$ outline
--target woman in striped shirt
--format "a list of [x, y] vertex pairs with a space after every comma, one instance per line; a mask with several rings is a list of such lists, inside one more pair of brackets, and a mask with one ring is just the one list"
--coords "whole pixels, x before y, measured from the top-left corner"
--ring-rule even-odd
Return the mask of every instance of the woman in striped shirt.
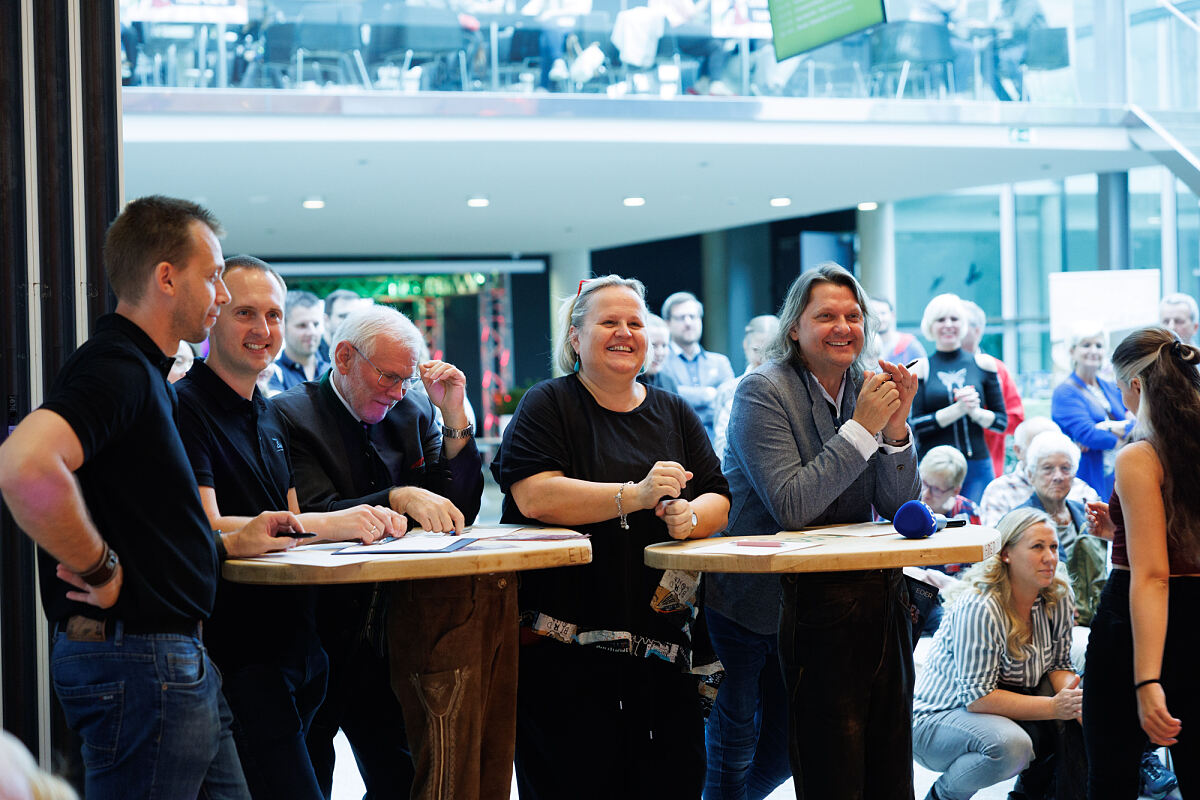
[[916, 684], [914, 702], [913, 754], [924, 767], [942, 773], [925, 800], [965, 800], [981, 789], [1021, 773], [1012, 797], [1069, 800], [1083, 797], [1086, 768], [1079, 724], [1082, 692], [1069, 661], [1074, 610], [1067, 581], [1058, 571], [1058, 546], [1054, 524], [1043, 511], [1021, 507], [1000, 520], [1001, 551], [973, 567], [962, 577], [963, 590], [952, 604], [934, 639], [931, 655]]

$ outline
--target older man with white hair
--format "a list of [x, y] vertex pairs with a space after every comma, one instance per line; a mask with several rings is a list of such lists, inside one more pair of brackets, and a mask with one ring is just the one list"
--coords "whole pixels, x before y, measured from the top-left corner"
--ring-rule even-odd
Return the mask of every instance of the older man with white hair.
[[[1046, 431], [1061, 432], [1057, 424], [1047, 417], [1029, 417], [1014, 430], [1013, 449], [1018, 461], [1013, 470], [991, 481], [984, 491], [979, 507], [981, 521], [984, 526], [994, 527], [1007, 512], [1023, 504], [1033, 493], [1034, 489], [1026, 471], [1026, 450], [1035, 437]], [[1087, 483], [1076, 477], [1072, 482], [1068, 499], [1082, 503], [1092, 502], [1100, 499], [1098, 495]]]
[[[332, 737], [339, 726], [345, 730], [359, 760], [372, 759], [364, 774], [371, 797], [408, 797], [393, 744], [406, 732], [415, 772], [410, 796], [469, 798], [508, 796], [514, 744], [517, 653], [516, 580], [512, 573], [395, 582], [387, 588], [364, 585], [325, 588], [318, 609], [318, 628], [330, 661], [329, 691], [308, 738], [314, 764], [327, 763], [332, 770]], [[473, 521], [479, 509], [483, 485], [481, 461], [465, 406], [466, 375], [450, 363], [434, 360], [419, 362], [422, 338], [414, 324], [392, 307], [377, 305], [354, 312], [343, 321], [333, 339], [331, 370], [321, 381], [304, 383], [274, 399], [289, 425], [297, 494], [302, 511], [331, 511], [364, 503], [389, 507], [428, 532], [457, 533]], [[381, 657], [384, 596], [389, 597], [386, 624], [387, 658]], [[398, 698], [404, 727], [392, 711]], [[409, 391], [422, 382], [426, 392]]]

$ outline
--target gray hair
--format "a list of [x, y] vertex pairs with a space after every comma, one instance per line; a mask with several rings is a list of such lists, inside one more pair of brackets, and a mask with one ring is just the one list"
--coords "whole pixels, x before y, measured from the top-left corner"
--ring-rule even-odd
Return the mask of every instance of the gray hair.
[[799, 327], [802, 316], [810, 301], [814, 288], [821, 284], [832, 284], [848, 288], [854, 296], [864, 318], [864, 346], [851, 370], [856, 378], [865, 367], [867, 354], [873, 351], [873, 340], [877, 326], [876, 318], [870, 308], [869, 299], [863, 287], [849, 271], [832, 261], [826, 261], [799, 275], [791, 284], [779, 313], [779, 328], [762, 352], [764, 361], [787, 363], [793, 360], [807, 367], [799, 343], [792, 339], [791, 333]]
[[388, 337], [401, 344], [419, 359], [425, 339], [419, 330], [409, 318], [392, 306], [384, 305], [374, 305], [349, 314], [338, 326], [332, 340], [332, 349], [336, 349], [341, 342], [347, 342], [369, 357], [376, 353], [375, 341], [380, 337]]
[[680, 291], [674, 293], [667, 297], [662, 306], [662, 317], [668, 322], [671, 317], [671, 312], [674, 306], [682, 302], [693, 302], [697, 304], [699, 316], [703, 319], [704, 309], [703, 305], [695, 295], [686, 291]]
[[[921, 332], [927, 339], [934, 340], [932, 326], [935, 321], [951, 311], [958, 311], [963, 322], [969, 324], [969, 310], [964, 302], [958, 295], [951, 293], [943, 293], [932, 298], [926, 306], [923, 313], [921, 325]], [[967, 330], [963, 329], [964, 335]]]
[[1177, 292], [1165, 295], [1161, 298], [1159, 306], [1168, 305], [1186, 305], [1190, 313], [1192, 322], [1200, 321], [1200, 309], [1195, 299], [1191, 296], [1187, 294]]
[[1073, 349], [1084, 339], [1099, 338], [1104, 349], [1108, 350], [1108, 336], [1104, 328], [1096, 321], [1089, 320], [1079, 322], [1072, 326], [1065, 341], [1068, 352]]
[[647, 313], [646, 318], [646, 328], [654, 328], [669, 329], [667, 322], [661, 317], [652, 313]]
[[931, 473], [949, 479], [953, 486], [961, 488], [966, 476], [968, 468], [965, 456], [956, 448], [946, 445], [940, 445], [930, 449], [920, 461], [918, 469], [921, 476]]
[[553, 350], [555, 364], [564, 372], [569, 373], [575, 370], [580, 358], [571, 345], [571, 330], [580, 328], [592, 307], [597, 292], [608, 287], [622, 287], [633, 291], [637, 296], [644, 312], [648, 313], [645, 306], [645, 287], [639, 280], [626, 278], [612, 274], [584, 281], [576, 296], [564, 299], [560, 306], [560, 329]]
[[1045, 431], [1034, 437], [1026, 449], [1024, 455], [1024, 462], [1027, 473], [1031, 479], [1041, 459], [1053, 455], [1063, 455], [1067, 456], [1071, 464], [1072, 475], [1077, 471], [1081, 454], [1079, 447], [1068, 437], [1059, 431]]
[[1046, 432], [1056, 432], [1061, 433], [1061, 428], [1051, 418], [1042, 416], [1033, 416], [1026, 419], [1017, 426], [1013, 433], [1015, 446], [1021, 449], [1023, 459], [1031, 441], [1039, 435]]
[[987, 319], [986, 312], [976, 303], [972, 301], [963, 299], [963, 305], [967, 312], [967, 317], [969, 326], [977, 328], [982, 331], [986, 329]]

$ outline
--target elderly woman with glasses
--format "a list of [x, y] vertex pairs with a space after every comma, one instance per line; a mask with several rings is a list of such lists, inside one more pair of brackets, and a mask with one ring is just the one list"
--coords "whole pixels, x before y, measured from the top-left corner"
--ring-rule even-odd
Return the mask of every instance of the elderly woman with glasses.
[[583, 282], [578, 295], [565, 301], [555, 356], [565, 376], [538, 383], [525, 394], [507, 430], [493, 471], [504, 494], [503, 523], [563, 525], [590, 535], [594, 558], [590, 564], [526, 572], [520, 588], [521, 633], [515, 771], [521, 798], [594, 797], [697, 797], [704, 776], [703, 680], [720, 668], [702, 653], [709, 637], [696, 625], [698, 574], [646, 567], [643, 552], [646, 545], [678, 539], [708, 537], [726, 526], [730, 494], [701, 420], [682, 397], [636, 381], [647, 355], [645, 290], [640, 282], [611, 275]]
[[1011, 797], [1044, 798], [1052, 781], [1056, 800], [1083, 800], [1086, 765], [1080, 724], [1082, 693], [1070, 659], [1074, 610], [1067, 581], [1058, 573], [1058, 544], [1054, 523], [1043, 511], [1025, 507], [1008, 513], [999, 523], [1001, 551], [965, 572], [960, 582], [961, 590], [949, 601], [945, 619], [934, 637], [932, 651], [916, 683], [913, 710], [913, 754], [920, 765], [941, 773], [925, 800], [967, 800], [981, 789], [1020, 774]]
[[1134, 426], [1134, 417], [1127, 410], [1117, 385], [1099, 376], [1105, 363], [1106, 334], [1098, 325], [1087, 323], [1074, 327], [1067, 341], [1072, 370], [1068, 377], [1052, 392], [1051, 417], [1068, 437], [1078, 445], [1081, 453], [1077, 474], [1105, 500], [1111, 495], [1114, 484], [1114, 468], [1117, 449], [1128, 437]]
[[1089, 626], [1096, 609], [1106, 580], [1107, 545], [1104, 541], [1089, 534], [1086, 509], [1082, 503], [1068, 499], [1080, 459], [1080, 449], [1064, 434], [1047, 430], [1032, 440], [1025, 455], [1025, 467], [1035, 493], [1022, 505], [1045, 511], [1054, 524], [1058, 538], [1061, 558], [1066, 567], [1074, 593], [1078, 625]]

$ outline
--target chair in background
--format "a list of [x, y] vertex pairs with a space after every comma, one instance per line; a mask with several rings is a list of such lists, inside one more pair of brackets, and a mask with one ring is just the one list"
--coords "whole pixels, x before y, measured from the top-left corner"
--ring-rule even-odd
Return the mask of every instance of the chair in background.
[[879, 97], [894, 79], [896, 99], [902, 98], [908, 85], [919, 81], [924, 85], [925, 96], [951, 94], [955, 93], [954, 76], [955, 55], [949, 30], [946, 26], [934, 23], [911, 21], [897, 21], [878, 26], [871, 33], [869, 41], [871, 85], [869, 94]]
[[1071, 64], [1069, 29], [1064, 27], [1038, 28], [1030, 30], [1025, 58], [1021, 66], [1022, 80], [1021, 97], [1022, 101], [1037, 100], [1048, 100], [1047, 91], [1031, 90], [1031, 81], [1036, 84], [1038, 76], [1044, 76], [1048, 73], [1069, 68]]
[[432, 74], [428, 79], [422, 77], [425, 87], [442, 87], [455, 75], [458, 89], [467, 90], [469, 82], [464, 32], [456, 14], [448, 8], [410, 6], [389, 3], [380, 22], [370, 25], [367, 61], [372, 69], [377, 71], [380, 66], [399, 66], [404, 73], [417, 65], [432, 65], [442, 71], [443, 75]]

